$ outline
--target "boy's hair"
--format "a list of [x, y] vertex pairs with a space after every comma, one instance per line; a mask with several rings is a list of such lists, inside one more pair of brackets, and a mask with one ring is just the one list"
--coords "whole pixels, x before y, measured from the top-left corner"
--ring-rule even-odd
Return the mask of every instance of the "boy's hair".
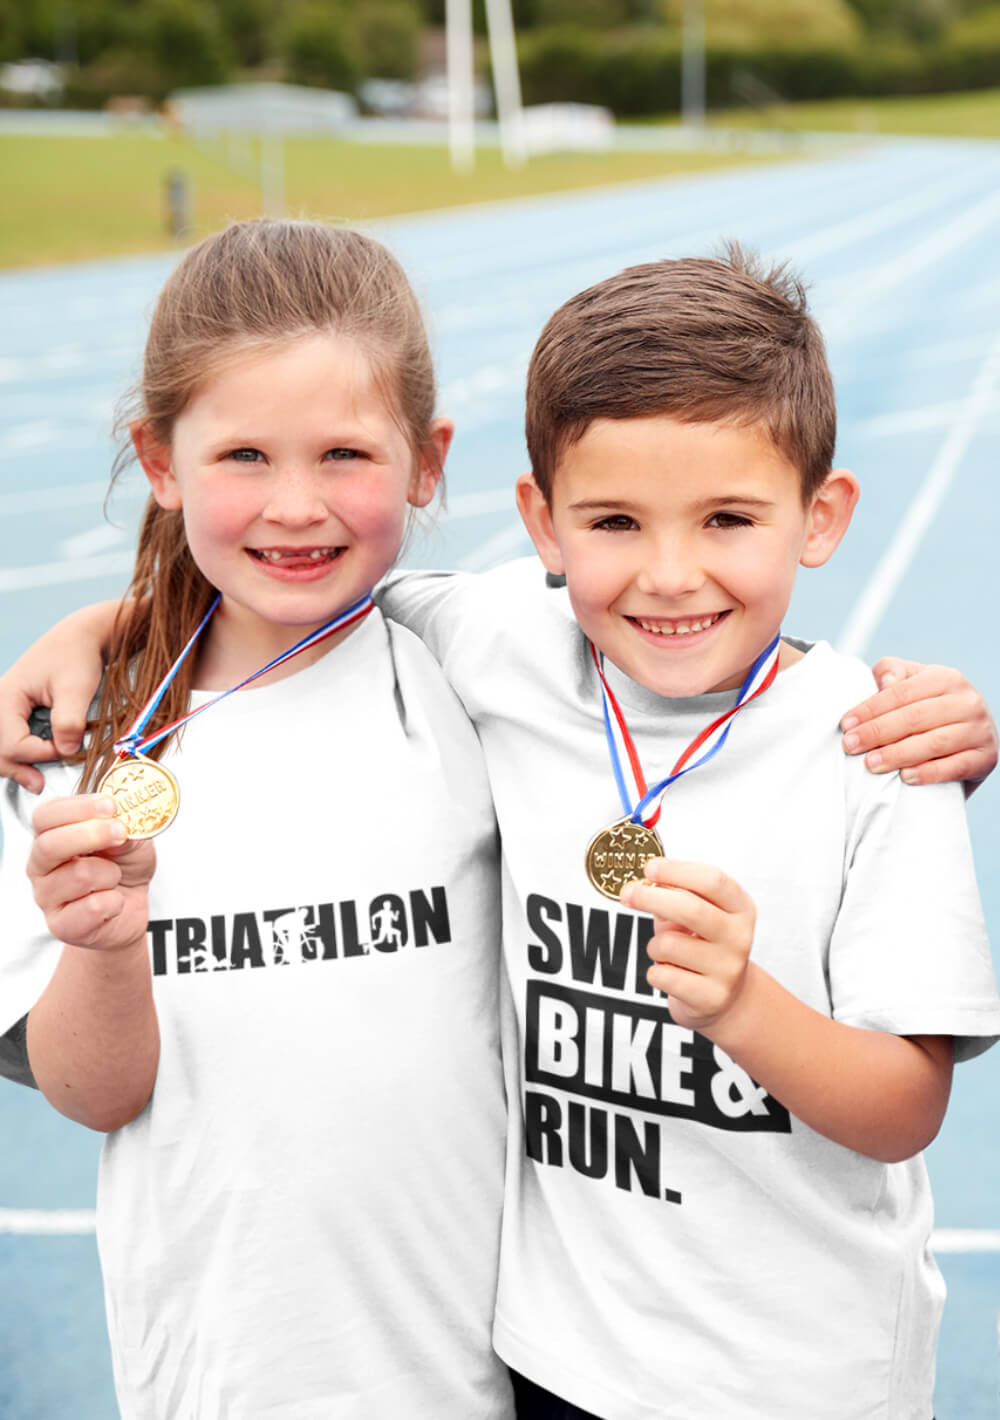
[[626, 419], [661, 414], [683, 421], [759, 425], [800, 474], [805, 503], [831, 471], [836, 435], [835, 400], [822, 337], [807, 308], [803, 285], [783, 264], [767, 269], [733, 242], [721, 257], [663, 260], [632, 267], [572, 297], [550, 317], [534, 349], [528, 370], [526, 433], [534, 478], [549, 503], [559, 459], [597, 419]]
[[[175, 422], [206, 382], [246, 355], [278, 349], [297, 338], [328, 334], [352, 340], [364, 354], [380, 393], [415, 455], [435, 456], [430, 437], [436, 397], [433, 365], [419, 305], [401, 266], [383, 245], [362, 233], [314, 222], [261, 219], [236, 223], [192, 247], [168, 278], [154, 311], [147, 340], [141, 381], [120, 407], [117, 428], [121, 441], [113, 482], [134, 456], [127, 425], [138, 418], [160, 446], [169, 447]], [[189, 552], [181, 511], [164, 510], [150, 496], [144, 515], [129, 593], [116, 627], [93, 732], [84, 755], [83, 787], [92, 786], [114, 759], [113, 745], [160, 682], [206, 612], [215, 594]], [[147, 733], [171, 723], [186, 711], [195, 659], [186, 659], [147, 727]], [[158, 758], [168, 740], [148, 751]]]

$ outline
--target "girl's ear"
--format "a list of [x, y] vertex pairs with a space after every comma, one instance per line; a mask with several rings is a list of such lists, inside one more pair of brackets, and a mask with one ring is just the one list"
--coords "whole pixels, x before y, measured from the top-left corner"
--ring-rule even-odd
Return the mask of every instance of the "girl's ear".
[[518, 478], [516, 486], [516, 502], [523, 521], [541, 560], [547, 571], [559, 575], [565, 574], [565, 567], [560, 545], [556, 536], [550, 508], [531, 473], [525, 473]]
[[129, 433], [140, 463], [151, 486], [154, 497], [160, 506], [169, 510], [179, 510], [182, 505], [180, 489], [173, 472], [170, 448], [156, 440], [147, 421], [138, 418], [129, 424]]
[[808, 514], [806, 538], [800, 560], [801, 566], [816, 567], [823, 565], [837, 548], [848, 527], [860, 494], [859, 482], [847, 469], [834, 469], [814, 495]]
[[418, 453], [417, 465], [410, 483], [407, 502], [414, 507], [425, 507], [431, 502], [443, 475], [444, 466], [454, 433], [454, 421], [440, 416], [432, 421], [427, 442]]

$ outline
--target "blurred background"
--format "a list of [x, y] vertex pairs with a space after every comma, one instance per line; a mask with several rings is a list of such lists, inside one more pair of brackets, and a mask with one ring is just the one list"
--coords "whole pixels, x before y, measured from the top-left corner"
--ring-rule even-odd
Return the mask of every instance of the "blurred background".
[[[995, 457], [1000, 416], [1000, 4], [972, 0], [343, 0], [0, 0], [0, 668], [64, 611], [123, 590], [144, 493], [140, 477], [127, 475], [104, 512], [115, 402], [137, 375], [149, 311], [169, 270], [188, 243], [236, 218], [280, 213], [365, 224], [399, 254], [425, 306], [440, 375], [440, 409], [457, 419], [447, 504], [411, 543], [409, 563], [481, 570], [530, 549], [513, 507], [512, 480], [526, 465], [521, 408], [528, 355], [545, 318], [568, 295], [635, 261], [712, 252], [729, 236], [797, 266], [827, 338], [839, 406], [838, 459], [860, 475], [864, 496], [847, 539], [829, 566], [801, 577], [787, 625], [793, 634], [829, 640], [870, 660], [885, 652], [959, 665], [995, 707], [1000, 701], [994, 610], [1000, 597]], [[99, 1139], [59, 1118], [37, 1094], [0, 1081], [0, 1420], [114, 1420], [113, 1396], [92, 1220]], [[959, 1068], [948, 1118], [928, 1157], [937, 1206], [936, 1251], [949, 1288], [938, 1356], [937, 1420], [994, 1420], [1000, 1412], [1000, 1053]], [[1000, 787], [990, 780], [969, 803], [987, 922], [1000, 933]]]

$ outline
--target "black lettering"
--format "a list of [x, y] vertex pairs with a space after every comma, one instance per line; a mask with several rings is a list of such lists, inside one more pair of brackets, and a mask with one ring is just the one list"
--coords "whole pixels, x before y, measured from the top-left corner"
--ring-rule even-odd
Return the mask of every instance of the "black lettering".
[[647, 1196], [658, 1198], [660, 1193], [660, 1127], [650, 1120], [643, 1123], [644, 1139], [640, 1141], [637, 1128], [632, 1119], [623, 1115], [615, 1115], [615, 1183], [621, 1189], [632, 1191], [631, 1171], [633, 1171], [641, 1189]]
[[230, 963], [233, 968], [240, 969], [248, 964], [254, 967], [264, 967], [264, 955], [257, 921], [254, 913], [242, 913], [234, 915]]
[[608, 1170], [608, 1118], [606, 1110], [589, 1108], [577, 1102], [569, 1102], [568, 1107], [568, 1131], [569, 1161], [575, 1171], [587, 1177], [604, 1178]]
[[167, 974], [166, 957], [167, 938], [173, 930], [173, 923], [169, 921], [149, 921], [147, 927], [147, 931], [151, 939], [152, 967], [154, 976], [162, 976]]
[[343, 956], [348, 957], [365, 955], [368, 949], [367, 944], [359, 941], [356, 908], [354, 901], [347, 901], [340, 904], [341, 929], [341, 938], [343, 945]]
[[334, 908], [333, 903], [321, 903], [315, 911], [313, 923], [314, 939], [322, 943], [322, 950], [321, 955], [323, 959], [334, 959], [337, 954]]
[[647, 916], [641, 916], [636, 919], [636, 948], [634, 989], [636, 993], [648, 996], [662, 996], [647, 980], [647, 972], [652, 963], [647, 950], [649, 942], [654, 934], [655, 926], [653, 919]]
[[369, 913], [370, 932], [372, 947], [381, 952], [390, 953], [397, 951], [406, 944], [408, 937], [408, 929], [405, 905], [401, 897], [391, 894], [387, 894], [372, 901]]
[[420, 890], [411, 891], [409, 895], [413, 925], [414, 946], [421, 947], [429, 944], [428, 930], [436, 943], [444, 943], [452, 941], [446, 892], [444, 886], [436, 886], [431, 889], [431, 900]]
[[563, 961], [563, 948], [559, 937], [547, 924], [545, 917], [560, 922], [562, 914], [558, 903], [536, 894], [530, 894], [527, 900], [526, 909], [529, 928], [539, 938], [539, 942], [529, 942], [527, 950], [529, 966], [538, 973], [555, 974], [561, 970]]
[[594, 984], [595, 974], [600, 965], [600, 983], [612, 990], [624, 990], [625, 986], [634, 917], [630, 914], [616, 914], [613, 947], [609, 937], [610, 914], [602, 909], [592, 909], [587, 913], [585, 926], [584, 909], [575, 904], [567, 904], [566, 915], [571, 962], [571, 973], [574, 979], [589, 984]]
[[530, 1091], [525, 1094], [525, 1140], [527, 1156], [538, 1162], [561, 1167], [563, 1162], [562, 1141], [558, 1133], [562, 1120], [562, 1111], [558, 1100], [546, 1095]]
[[707, 1039], [675, 1025], [664, 1002], [610, 998], [551, 981], [528, 980], [525, 1006], [524, 1069], [528, 1084], [657, 1116], [688, 1118], [721, 1130], [740, 1132], [791, 1132], [789, 1112]]
[[226, 935], [226, 918], [221, 915], [213, 915], [210, 920], [211, 944], [212, 955], [216, 962], [228, 964], [228, 949]]
[[187, 974], [193, 970], [206, 970], [203, 951], [206, 941], [206, 927], [203, 921], [193, 918], [182, 918], [175, 921], [177, 970], [178, 974]]

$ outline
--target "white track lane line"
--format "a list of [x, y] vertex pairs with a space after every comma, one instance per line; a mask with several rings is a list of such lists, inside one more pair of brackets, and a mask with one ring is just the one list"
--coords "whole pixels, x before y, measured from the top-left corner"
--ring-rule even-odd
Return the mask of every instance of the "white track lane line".
[[992, 408], [995, 388], [1000, 377], [1000, 337], [997, 337], [982, 364], [961, 412], [946, 437], [923, 483], [891, 541], [851, 611], [837, 641], [838, 649], [846, 654], [864, 657], [869, 642], [907, 571], [950, 485], [985, 414]]
[[[78, 1210], [0, 1209], [0, 1234], [40, 1237], [45, 1236], [90, 1235], [96, 1230], [96, 1210]], [[1000, 1253], [1000, 1229], [939, 1228], [933, 1232], [931, 1239], [932, 1250], [939, 1254], [979, 1254]]]

